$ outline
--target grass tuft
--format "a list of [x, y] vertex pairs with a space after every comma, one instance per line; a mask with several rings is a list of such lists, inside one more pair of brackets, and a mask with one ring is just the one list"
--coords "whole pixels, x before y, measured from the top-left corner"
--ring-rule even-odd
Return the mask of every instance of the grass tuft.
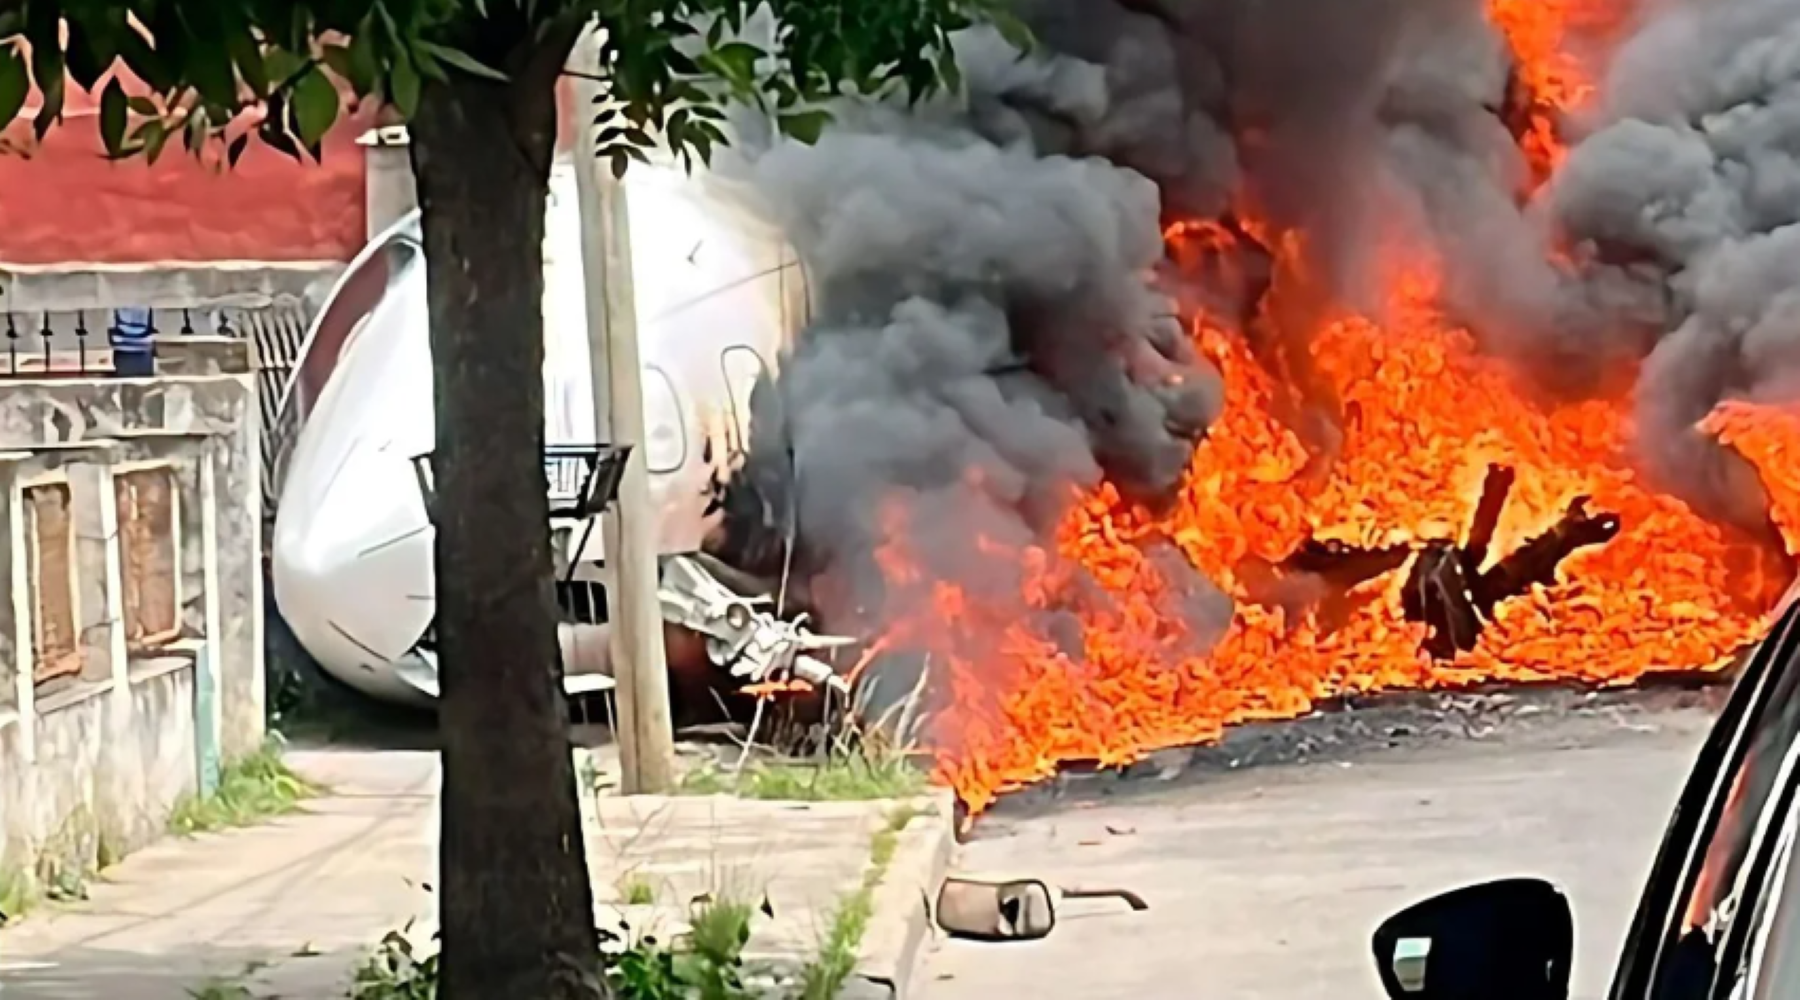
[[171, 832], [183, 836], [251, 825], [293, 812], [301, 802], [324, 791], [289, 769], [282, 758], [282, 742], [273, 738], [257, 751], [222, 768], [218, 787], [211, 795], [188, 795], [177, 802], [168, 822]]
[[822, 763], [752, 763], [735, 775], [713, 766], [690, 772], [682, 781], [681, 792], [693, 795], [729, 794], [756, 800], [832, 801], [864, 801], [917, 796], [926, 789], [926, 775], [904, 757], [877, 759], [854, 755], [829, 759]]
[[913, 804], [901, 804], [888, 812], [884, 825], [871, 840], [870, 861], [859, 888], [845, 897], [833, 913], [817, 956], [800, 971], [800, 1000], [831, 1000], [838, 995], [859, 961], [861, 943], [873, 914], [875, 891], [884, 877], [898, 847], [900, 834], [912, 820], [927, 811]]
[[622, 877], [616, 888], [624, 905], [640, 906], [653, 905], [656, 901], [657, 896], [654, 886], [642, 875], [632, 873]]

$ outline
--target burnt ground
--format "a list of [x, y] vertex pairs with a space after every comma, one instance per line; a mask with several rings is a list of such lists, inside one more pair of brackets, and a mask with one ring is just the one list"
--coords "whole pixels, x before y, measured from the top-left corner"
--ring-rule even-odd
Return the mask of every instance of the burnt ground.
[[1250, 768], [1353, 763], [1393, 755], [1414, 756], [1487, 745], [1521, 748], [1566, 748], [1601, 742], [1620, 733], [1674, 729], [1681, 732], [1703, 732], [1729, 695], [1730, 682], [1715, 675], [1679, 675], [1628, 688], [1502, 687], [1451, 692], [1398, 692], [1335, 700], [1298, 719], [1260, 722], [1234, 727], [1216, 744], [1162, 749], [1121, 770], [1072, 765], [1050, 781], [1007, 796], [975, 823], [970, 835], [978, 839], [990, 821], [1023, 819], [1092, 800], [1158, 794], [1169, 786], [1187, 786]]
[[1415, 901], [1456, 886], [1517, 874], [1549, 878], [1569, 893], [1577, 917], [1576, 1000], [1603, 997], [1626, 928], [1677, 793], [1726, 690], [1718, 686], [1596, 692], [1547, 689], [1386, 696], [1347, 704], [1296, 721], [1242, 727], [1214, 747], [1165, 751], [1121, 772], [1072, 773], [1004, 800], [975, 823], [971, 841], [959, 849], [956, 868], [975, 875], [1040, 877], [1062, 886], [1123, 887], [1141, 892], [1151, 908], [1135, 915], [1109, 903], [1069, 901], [1060, 908], [1057, 930], [1045, 941], [1011, 945], [934, 941], [915, 992], [926, 1000], [977, 1000], [997, 996], [1137, 1000], [1364, 1000], [1382, 996], [1368, 951], [1369, 934], [1384, 917]]

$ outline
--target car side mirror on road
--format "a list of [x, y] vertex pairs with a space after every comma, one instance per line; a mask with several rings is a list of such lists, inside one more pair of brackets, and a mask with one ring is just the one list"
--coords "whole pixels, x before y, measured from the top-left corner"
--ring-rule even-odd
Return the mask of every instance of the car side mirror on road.
[[1035, 880], [990, 881], [951, 877], [942, 882], [935, 909], [938, 926], [953, 936], [984, 941], [1039, 940], [1054, 930], [1056, 893], [1044, 882]]
[[1537, 879], [1508, 879], [1459, 889], [1418, 903], [1388, 918], [1373, 935], [1374, 955], [1382, 985], [1391, 1000], [1567, 1000], [1573, 952], [1573, 915], [1566, 897], [1553, 884]]

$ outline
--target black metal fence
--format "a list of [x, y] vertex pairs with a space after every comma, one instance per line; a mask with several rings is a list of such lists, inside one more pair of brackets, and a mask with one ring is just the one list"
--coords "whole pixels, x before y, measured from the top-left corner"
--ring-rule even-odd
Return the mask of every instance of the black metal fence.
[[[120, 310], [26, 313], [6, 312], [0, 350], [0, 379], [20, 379], [116, 377], [144, 377], [155, 373], [152, 357], [155, 342], [171, 337], [205, 335], [234, 337], [243, 335], [233, 327], [231, 314], [222, 310], [198, 316], [193, 310]], [[143, 318], [126, 317], [133, 311]]]

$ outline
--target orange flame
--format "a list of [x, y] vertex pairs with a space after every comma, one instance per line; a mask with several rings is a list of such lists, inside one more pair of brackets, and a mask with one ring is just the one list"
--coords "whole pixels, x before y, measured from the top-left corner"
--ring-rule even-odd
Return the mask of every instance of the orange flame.
[[1633, 6], [1628, 0], [1487, 0], [1487, 18], [1504, 35], [1514, 60], [1514, 93], [1510, 95], [1512, 126], [1531, 171], [1533, 189], [1547, 179], [1561, 163], [1567, 151], [1560, 125], [1565, 117], [1588, 108], [1596, 94], [1595, 65], [1626, 22]]
[[[1227, 390], [1224, 410], [1193, 457], [1175, 503], [1157, 512], [1128, 504], [1109, 483], [1072, 500], [1053, 538], [1033, 546], [974, 541], [984, 566], [1001, 568], [976, 586], [937, 575], [914, 548], [909, 498], [896, 494], [882, 512], [884, 539], [875, 556], [889, 588], [881, 648], [925, 654], [942, 696], [933, 733], [937, 776], [977, 814], [1002, 793], [1049, 776], [1066, 761], [1121, 765], [1159, 747], [1214, 740], [1235, 723], [1307, 714], [1323, 699], [1387, 689], [1439, 689], [1496, 681], [1626, 684], [1655, 671], [1717, 669], [1766, 630], [1768, 611], [1793, 574], [1793, 563], [1640, 483], [1627, 456], [1630, 407], [1615, 399], [1542, 406], [1520, 392], [1501, 363], [1478, 354], [1472, 334], [1440, 314], [1435, 267], [1402, 258], [1379, 319], [1335, 313], [1301, 293], [1306, 309], [1266, 310], [1256, 321], [1273, 330], [1310, 333], [1256, 353], [1229, 320], [1188, 301], [1194, 344], [1219, 368]], [[1254, 569], [1280, 563], [1310, 540], [1372, 549], [1463, 536], [1490, 463], [1508, 465], [1517, 475], [1490, 549], [1502, 553], [1553, 525], [1576, 496], [1623, 522], [1617, 537], [1565, 559], [1555, 581], [1497, 606], [1473, 649], [1445, 663], [1421, 652], [1426, 627], [1405, 617], [1400, 594], [1409, 566], [1388, 570], [1353, 588], [1349, 610], [1326, 621], [1311, 607], [1261, 604], [1251, 598]], [[1635, 0], [1487, 0], [1487, 14], [1512, 49], [1515, 82], [1508, 115], [1538, 187], [1563, 160], [1563, 122], [1591, 106], [1604, 59], [1631, 15]], [[1760, 470], [1790, 557], [1800, 542], [1800, 413], [1731, 402], [1701, 426]], [[1205, 219], [1174, 224], [1165, 233], [1175, 265], [1220, 283], [1242, 282], [1234, 249], [1246, 237], [1274, 251], [1273, 299], [1284, 282], [1305, 281], [1303, 236], [1239, 217], [1235, 229]], [[1223, 636], [1203, 635], [1166, 563], [1151, 556], [1156, 548], [1175, 550], [1237, 602]], [[1289, 426], [1296, 371], [1341, 419], [1328, 456]]]
[[[1312, 342], [1313, 360], [1345, 405], [1343, 445], [1326, 477], [1305, 476], [1312, 455], [1270, 412], [1276, 384], [1253, 360], [1242, 338], [1200, 315], [1192, 323], [1196, 344], [1220, 368], [1227, 386], [1226, 410], [1192, 460], [1177, 504], [1160, 514], [1129, 506], [1106, 484], [1070, 507], [1051, 547], [1007, 548], [984, 537], [977, 550], [1014, 568], [1017, 586], [979, 594], [926, 573], [907, 548], [908, 512], [901, 497], [884, 511], [887, 533], [880, 559], [901, 614], [881, 641], [928, 654], [948, 692], [936, 725], [937, 776], [978, 812], [1001, 793], [1049, 776], [1067, 760], [1122, 765], [1157, 747], [1214, 740], [1231, 724], [1305, 714], [1322, 698], [1394, 688], [1442, 688], [1488, 681], [1626, 683], [1657, 670], [1716, 668], [1759, 635], [1785, 569], [1754, 545], [1639, 484], [1623, 453], [1629, 428], [1621, 404], [1592, 401], [1543, 410], [1518, 393], [1501, 365], [1476, 353], [1471, 335], [1438, 315], [1428, 274], [1402, 280], [1386, 327], [1354, 315], [1332, 321]], [[1404, 567], [1362, 585], [1363, 604], [1338, 628], [1249, 602], [1240, 572], [1246, 560], [1280, 561], [1309, 538], [1370, 546], [1458, 537], [1469, 520], [1488, 463], [1510, 464], [1519, 474], [1493, 545], [1500, 552], [1549, 526], [1578, 494], [1624, 519], [1618, 538], [1566, 560], [1557, 584], [1501, 605], [1474, 650], [1444, 664], [1419, 652], [1425, 628], [1403, 617], [1400, 598]], [[1733, 404], [1706, 427], [1762, 465], [1793, 552], [1800, 541], [1800, 417]], [[1239, 601], [1229, 630], [1209, 652], [1196, 642], [1145, 546], [1160, 542], [1175, 545], [1194, 566]]]

